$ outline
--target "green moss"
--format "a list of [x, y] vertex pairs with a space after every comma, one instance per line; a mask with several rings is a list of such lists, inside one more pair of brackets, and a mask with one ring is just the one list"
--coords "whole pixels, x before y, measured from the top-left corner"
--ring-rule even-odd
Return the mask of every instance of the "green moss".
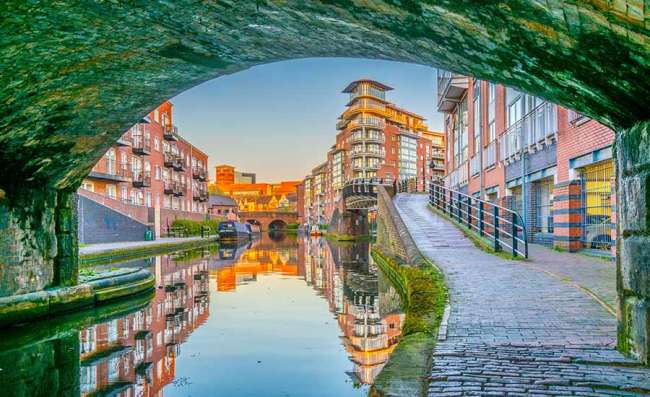
[[374, 248], [372, 254], [374, 261], [391, 282], [401, 297], [405, 318], [402, 330], [402, 339], [392, 354], [387, 364], [377, 378], [370, 392], [370, 396], [391, 395], [421, 395], [426, 391], [433, 350], [437, 339], [437, 334], [447, 300], [447, 291], [442, 273], [427, 259], [423, 259], [417, 267], [401, 264]]

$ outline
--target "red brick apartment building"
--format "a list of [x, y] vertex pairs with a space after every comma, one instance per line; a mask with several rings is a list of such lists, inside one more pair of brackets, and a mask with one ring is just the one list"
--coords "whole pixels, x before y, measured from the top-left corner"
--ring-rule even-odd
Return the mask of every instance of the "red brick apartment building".
[[442, 177], [444, 168], [444, 133], [430, 131], [422, 116], [401, 108], [386, 100], [386, 93], [393, 88], [376, 81], [364, 79], [351, 82], [342, 92], [349, 95], [349, 101], [336, 126], [338, 131], [334, 144], [327, 153], [327, 160], [313, 169], [302, 183], [304, 222], [310, 224], [327, 223], [338, 203], [343, 185], [349, 181], [361, 178], [380, 178], [389, 180], [415, 178], [421, 181], [433, 177]]
[[[208, 156], [179, 135], [177, 128], [172, 122], [172, 105], [168, 100], [124, 133], [121, 137], [101, 158], [84, 181], [78, 192], [80, 199], [80, 237], [83, 242], [100, 242], [93, 239], [109, 241], [121, 238], [132, 240], [143, 239], [144, 233], [138, 239], [141, 229], [138, 224], [119, 217], [124, 216], [153, 230], [156, 236], [162, 235], [174, 219], [204, 219], [208, 211], [207, 168]], [[123, 225], [122, 229], [105, 230], [100, 223], [94, 222], [92, 218], [110, 216], [116, 216], [113, 220], [102, 225]]]
[[438, 71], [438, 111], [445, 113], [445, 133], [447, 141], [445, 183], [450, 188], [515, 209], [524, 216], [531, 241], [574, 251], [584, 249], [607, 251], [613, 250], [615, 235], [614, 165], [612, 158], [613, 131], [593, 120], [544, 100], [501, 85], [443, 71]]

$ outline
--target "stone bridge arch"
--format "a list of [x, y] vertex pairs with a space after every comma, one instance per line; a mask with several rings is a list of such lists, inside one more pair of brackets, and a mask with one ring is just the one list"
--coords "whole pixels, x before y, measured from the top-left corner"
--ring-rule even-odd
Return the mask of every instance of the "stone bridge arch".
[[257, 211], [253, 212], [239, 212], [240, 220], [251, 223], [252, 221], [259, 225], [262, 231], [268, 231], [272, 229], [272, 225], [282, 223], [285, 225], [298, 223], [298, 215], [296, 212], [276, 211]]
[[72, 194], [103, 152], [131, 125], [164, 100], [207, 80], [268, 62], [307, 57], [347, 56], [394, 60], [435, 66], [505, 84], [563, 105], [598, 120], [618, 131], [617, 149], [620, 219], [618, 235], [622, 324], [646, 324], [643, 332], [626, 332], [635, 325], [622, 327], [622, 340], [629, 341], [640, 354], [648, 358], [649, 281], [648, 268], [650, 220], [646, 190], [650, 166], [650, 137], [647, 99], [650, 95], [650, 58], [648, 4], [644, 1], [595, 1], [561, 0], [555, 2], [438, 0], [316, 1], [312, 0], [204, 1], [180, 1], [139, 4], [127, 2], [29, 2], [10, 0], [0, 4], [0, 87], [0, 161], [6, 171], [0, 178], [0, 296], [30, 292], [53, 286], [77, 283], [77, 246]]

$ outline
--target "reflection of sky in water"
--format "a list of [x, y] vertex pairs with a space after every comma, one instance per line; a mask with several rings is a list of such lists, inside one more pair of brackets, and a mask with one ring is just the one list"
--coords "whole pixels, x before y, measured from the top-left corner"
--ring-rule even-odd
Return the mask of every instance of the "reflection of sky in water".
[[236, 293], [211, 291], [210, 302], [210, 316], [205, 324], [194, 331], [191, 337], [181, 346], [182, 352], [181, 359], [176, 361], [176, 378], [185, 378], [191, 383], [186, 386], [167, 385], [164, 392], [167, 396], [204, 395], [245, 396], [334, 396], [365, 395], [365, 391], [354, 389], [351, 378], [345, 373], [351, 365], [338, 337], [341, 333], [333, 314], [328, 311], [328, 303], [319, 296], [301, 279], [273, 274], [258, 275], [256, 282], [238, 286]]

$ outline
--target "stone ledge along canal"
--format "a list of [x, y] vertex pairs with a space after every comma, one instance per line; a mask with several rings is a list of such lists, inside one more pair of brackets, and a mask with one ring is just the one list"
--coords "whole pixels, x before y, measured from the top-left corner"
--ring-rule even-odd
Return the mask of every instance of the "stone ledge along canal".
[[242, 246], [216, 246], [94, 267], [90, 271], [120, 268], [147, 267], [156, 276], [156, 289], [154, 294], [58, 318], [0, 331], [0, 389], [3, 396], [199, 396], [364, 396], [399, 340], [404, 319], [397, 292], [372, 262], [369, 243], [337, 244], [318, 238], [295, 237], [275, 234]]

